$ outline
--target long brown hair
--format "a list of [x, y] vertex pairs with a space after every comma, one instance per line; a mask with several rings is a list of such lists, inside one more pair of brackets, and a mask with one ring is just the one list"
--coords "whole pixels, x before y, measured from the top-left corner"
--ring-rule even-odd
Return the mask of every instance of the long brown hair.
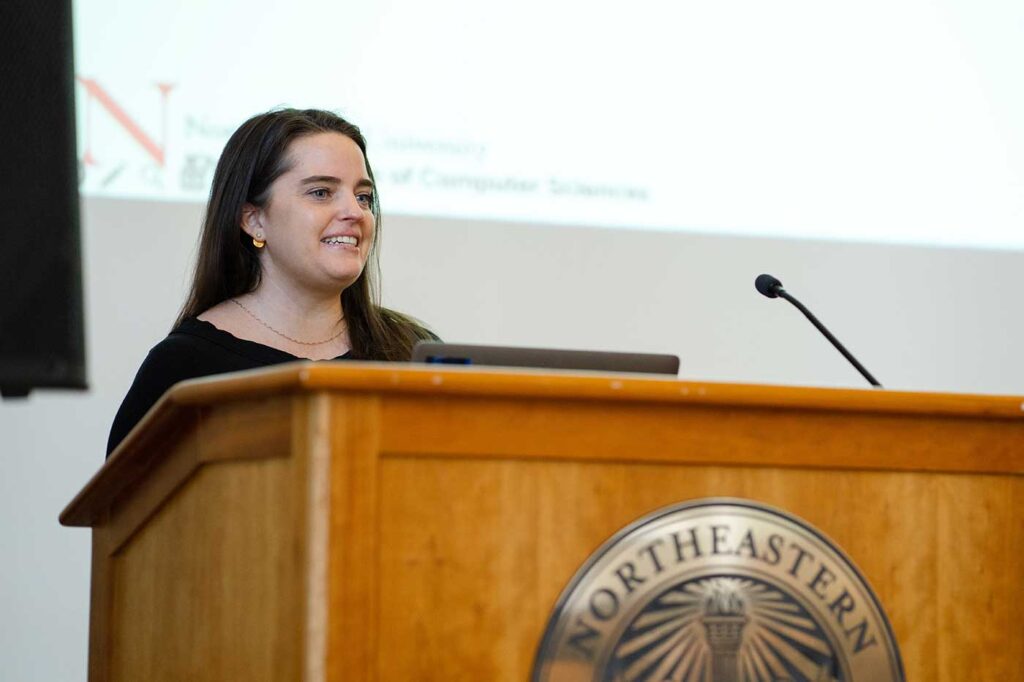
[[[261, 269], [256, 248], [240, 227], [242, 208], [247, 203], [261, 208], [269, 198], [271, 184], [287, 170], [286, 152], [291, 142], [299, 137], [324, 132], [337, 132], [353, 140], [363, 153], [370, 180], [375, 180], [366, 152], [366, 142], [359, 128], [331, 112], [319, 110], [280, 109], [257, 115], [245, 122], [229, 139], [216, 167], [199, 243], [197, 259], [189, 295], [177, 318], [175, 326], [223, 301], [253, 291], [260, 283]], [[437, 338], [414, 319], [379, 306], [379, 255], [380, 223], [379, 194], [375, 188], [372, 210], [377, 227], [366, 265], [360, 277], [341, 293], [341, 304], [347, 322], [352, 358], [371, 360], [408, 360], [416, 340]]]

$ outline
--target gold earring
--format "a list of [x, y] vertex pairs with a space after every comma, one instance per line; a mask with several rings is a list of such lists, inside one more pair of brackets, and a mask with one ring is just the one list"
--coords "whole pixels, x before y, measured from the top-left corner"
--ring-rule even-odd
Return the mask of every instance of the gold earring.
[[261, 237], [253, 237], [252, 240], [253, 245], [258, 249], [264, 248], [266, 241]]

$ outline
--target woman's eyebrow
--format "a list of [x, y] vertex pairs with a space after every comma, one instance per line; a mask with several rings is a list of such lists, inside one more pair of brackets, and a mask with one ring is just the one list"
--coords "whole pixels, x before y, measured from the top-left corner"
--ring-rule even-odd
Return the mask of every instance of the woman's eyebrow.
[[[300, 185], [324, 183], [338, 185], [342, 182], [340, 178], [328, 175], [315, 175], [304, 178], [300, 181]], [[367, 178], [361, 178], [356, 184], [357, 188], [367, 187], [373, 189], [374, 187], [373, 182]]]
[[302, 185], [319, 183], [340, 184], [341, 182], [340, 178], [334, 176], [324, 175], [315, 175], [304, 178], [300, 182]]

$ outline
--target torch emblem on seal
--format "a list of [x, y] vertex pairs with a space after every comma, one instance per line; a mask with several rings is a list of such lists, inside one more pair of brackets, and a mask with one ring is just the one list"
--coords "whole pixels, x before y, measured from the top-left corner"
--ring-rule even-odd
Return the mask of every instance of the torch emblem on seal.
[[701, 620], [706, 632], [706, 638], [711, 654], [711, 662], [712, 676], [715, 682], [741, 682], [739, 670], [739, 654], [743, 636], [743, 631], [749, 620], [745, 613], [745, 603], [735, 585], [719, 578], [705, 601], [703, 616]]

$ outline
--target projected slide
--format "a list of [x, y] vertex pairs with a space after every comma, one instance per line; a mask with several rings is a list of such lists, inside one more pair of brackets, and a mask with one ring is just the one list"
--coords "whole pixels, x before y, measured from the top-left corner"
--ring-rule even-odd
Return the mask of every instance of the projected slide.
[[231, 131], [251, 114], [281, 105], [334, 109], [362, 127], [367, 136], [385, 213], [716, 233], [1013, 248], [1024, 248], [1024, 4], [912, 1], [841, 3], [782, 1], [598, 3], [558, 0], [493, 3], [466, 0], [292, 3], [246, 0], [83, 1], [75, 4], [77, 93], [82, 184], [85, 195], [204, 202], [217, 156]]

